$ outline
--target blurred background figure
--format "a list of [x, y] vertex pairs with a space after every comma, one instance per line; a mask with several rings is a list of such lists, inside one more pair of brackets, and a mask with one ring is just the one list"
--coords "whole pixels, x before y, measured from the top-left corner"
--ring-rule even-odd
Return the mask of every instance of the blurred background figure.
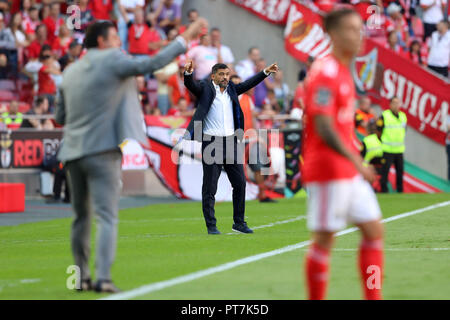
[[371, 120], [375, 119], [376, 115], [371, 107], [371, 101], [369, 97], [368, 96], [364, 96], [359, 99], [359, 102], [357, 110], [356, 108], [355, 117], [355, 127], [357, 131], [361, 134], [365, 136], [368, 135], [368, 125]]

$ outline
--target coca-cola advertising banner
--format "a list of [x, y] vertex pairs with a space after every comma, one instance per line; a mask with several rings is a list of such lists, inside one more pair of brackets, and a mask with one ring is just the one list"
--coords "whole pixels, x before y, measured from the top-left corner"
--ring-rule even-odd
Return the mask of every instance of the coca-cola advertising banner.
[[[445, 119], [449, 110], [450, 92], [449, 83], [410, 61], [386, 49], [370, 39], [366, 39], [362, 53], [356, 60], [353, 70], [354, 79], [359, 93], [367, 92], [374, 102], [378, 103], [384, 108], [388, 108], [390, 99], [395, 96], [399, 97], [402, 102], [402, 107], [408, 118], [408, 125], [440, 144], [445, 145], [446, 126]], [[319, 58], [329, 54], [331, 50], [329, 38], [322, 29], [322, 17], [316, 9], [308, 7], [295, 1], [291, 1], [286, 22], [285, 34], [285, 47], [287, 52], [295, 58], [305, 63], [309, 56]], [[246, 1], [248, 5], [253, 2], [255, 6], [258, 1]], [[245, 8], [253, 12], [250, 8]], [[264, 19], [269, 20], [269, 16]]]
[[263, 19], [272, 23], [285, 25], [288, 11], [291, 4], [291, 0], [228, 0], [231, 2], [247, 10]]

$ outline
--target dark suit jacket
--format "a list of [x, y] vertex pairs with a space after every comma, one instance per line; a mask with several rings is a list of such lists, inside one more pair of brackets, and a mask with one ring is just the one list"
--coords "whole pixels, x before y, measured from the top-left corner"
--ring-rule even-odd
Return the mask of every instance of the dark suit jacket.
[[[197, 98], [197, 107], [191, 121], [188, 126], [184, 138], [188, 140], [194, 140], [203, 141], [203, 135], [202, 131], [204, 123], [203, 122], [206, 117], [215, 98], [216, 92], [211, 80], [194, 81], [193, 74], [184, 76], [184, 82], [189, 91]], [[227, 91], [232, 101], [233, 109], [234, 126], [235, 130], [240, 129], [244, 130], [244, 116], [240, 106], [238, 96], [246, 92], [257, 85], [267, 77], [262, 70], [261, 71], [249, 79], [237, 85], [230, 81], [228, 84]], [[194, 134], [197, 129], [199, 134]]]

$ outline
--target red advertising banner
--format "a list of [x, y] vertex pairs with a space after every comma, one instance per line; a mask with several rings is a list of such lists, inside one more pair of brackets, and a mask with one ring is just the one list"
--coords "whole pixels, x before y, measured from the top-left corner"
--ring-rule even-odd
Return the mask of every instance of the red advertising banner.
[[[446, 116], [449, 112], [450, 92], [450, 87], [448, 82], [436, 76], [411, 61], [392, 52], [370, 39], [366, 39], [362, 53], [356, 60], [353, 70], [354, 79], [359, 93], [367, 92], [375, 102], [380, 104], [382, 108], [388, 108], [390, 99], [395, 96], [401, 99], [403, 111], [407, 114], [409, 126], [440, 144], [445, 145], [446, 123]], [[331, 50], [329, 38], [322, 29], [322, 18], [317, 9], [313, 7], [308, 7], [295, 1], [291, 1], [286, 23], [285, 36], [285, 47], [287, 52], [295, 58], [303, 62], [307, 60], [308, 56], [318, 58], [328, 55]], [[253, 11], [257, 11], [255, 1], [246, 1], [247, 5], [253, 4]], [[266, 15], [265, 19], [270, 20]]]
[[389, 100], [396, 95], [401, 101], [403, 110], [406, 114], [408, 119], [408, 125], [438, 143], [444, 145], [446, 132], [446, 116], [449, 111], [450, 93], [450, 87], [447, 82], [437, 77], [410, 61], [385, 49], [372, 40], [366, 39], [363, 54], [357, 58], [353, 72], [356, 85], [359, 90], [368, 92], [371, 97], [385, 109], [389, 107]]
[[298, 60], [306, 63], [308, 56], [319, 58], [327, 55], [331, 51], [329, 38], [323, 30], [322, 27], [322, 17], [312, 9], [293, 1], [290, 7], [284, 34], [285, 38], [285, 47], [288, 53]]
[[228, 0], [237, 5], [258, 16], [263, 19], [272, 23], [284, 25], [286, 22], [287, 14], [292, 0]]

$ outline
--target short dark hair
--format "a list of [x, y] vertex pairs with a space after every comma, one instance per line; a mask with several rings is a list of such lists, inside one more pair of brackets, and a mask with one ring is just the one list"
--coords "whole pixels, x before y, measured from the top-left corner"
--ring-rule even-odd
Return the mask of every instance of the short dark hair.
[[260, 48], [256, 47], [252, 47], [248, 50], [248, 54], [251, 54], [253, 50], [258, 49]]
[[188, 18], [191, 14], [191, 13], [196, 12], [198, 13], [198, 10], [194, 8], [192, 9], [190, 9], [187, 13]]
[[241, 79], [239, 75], [235, 74], [231, 76], [230, 78], [231, 82], [233, 79]]
[[212, 27], [214, 28], [211, 28], [210, 32], [212, 33], [212, 32], [216, 31], [221, 32], [220, 28], [216, 27]]
[[47, 97], [43, 96], [38, 96], [35, 101], [35, 107], [39, 107], [46, 99], [47, 101]]
[[218, 73], [216, 72], [220, 69], [227, 69], [229, 68], [226, 64], [220, 63], [215, 64], [212, 68], [212, 74]]
[[114, 28], [114, 24], [110, 21], [96, 21], [88, 27], [84, 41], [84, 45], [87, 49], [94, 48], [98, 47], [98, 39], [96, 39], [100, 36], [105, 39], [107, 38], [109, 29]]
[[341, 8], [330, 12], [324, 17], [323, 21], [323, 25], [326, 32], [328, 33], [333, 29], [334, 29], [339, 26], [340, 23], [342, 19], [343, 18], [347, 16], [355, 14], [358, 15], [358, 14], [355, 10], [345, 7], [347, 8]]
[[398, 100], [400, 99], [396, 96], [394, 96], [388, 101], [391, 103], [394, 101], [392, 100], [398, 99]]

